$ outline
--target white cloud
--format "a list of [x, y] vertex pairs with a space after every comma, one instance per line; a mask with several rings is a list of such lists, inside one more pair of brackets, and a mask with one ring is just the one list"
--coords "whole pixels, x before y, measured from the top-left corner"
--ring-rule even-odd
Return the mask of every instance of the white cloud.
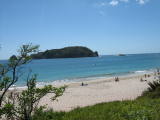
[[112, 0], [112, 1], [108, 3], [112, 6], [117, 6], [119, 3], [119, 1], [117, 0]]
[[105, 1], [97, 3], [94, 4], [95, 7], [104, 7], [109, 5], [113, 6], [117, 6], [120, 2], [127, 3], [130, 1], [128, 0], [112, 0], [109, 2]]
[[150, 0], [135, 0], [139, 3], [138, 4], [142, 5], [149, 1]]
[[126, 4], [130, 2], [131, 1], [133, 1], [139, 4], [139, 5], [143, 5], [150, 1], [151, 0], [110, 0], [110, 2], [107, 2], [107, 0], [105, 1], [94, 4], [96, 8], [97, 7], [101, 7], [99, 8], [104, 7], [105, 7], [110, 5], [114, 7], [115, 6], [119, 5], [121, 3], [125, 3], [123, 4], [127, 3]]

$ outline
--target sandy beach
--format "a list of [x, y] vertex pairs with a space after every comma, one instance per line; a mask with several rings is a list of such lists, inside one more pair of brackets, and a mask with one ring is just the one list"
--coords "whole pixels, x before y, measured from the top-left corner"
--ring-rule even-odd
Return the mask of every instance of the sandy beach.
[[[50, 99], [52, 95], [53, 94], [48, 94], [43, 98], [41, 100], [39, 104], [40, 105], [46, 105], [48, 109], [53, 109], [56, 111], [69, 111], [77, 107], [83, 107], [93, 105], [99, 103], [112, 101], [131, 100], [135, 99], [136, 98], [141, 95], [143, 91], [147, 89], [148, 85], [147, 83], [150, 81], [154, 80], [154, 78], [153, 74], [150, 74], [151, 76], [147, 78], [144, 78], [144, 74], [139, 74], [135, 75], [127, 75], [119, 77], [120, 82], [115, 82], [114, 77], [99, 79], [94, 80], [90, 81], [86, 81], [83, 83], [88, 85], [82, 86], [81, 87], [81, 82], [76, 82], [66, 83], [65, 85], [69, 85], [68, 86], [63, 96], [59, 97], [57, 101], [52, 102]], [[148, 81], [145, 81], [141, 82], [140, 79], [142, 78]], [[58, 84], [55, 86], [60, 86], [64, 84]]]

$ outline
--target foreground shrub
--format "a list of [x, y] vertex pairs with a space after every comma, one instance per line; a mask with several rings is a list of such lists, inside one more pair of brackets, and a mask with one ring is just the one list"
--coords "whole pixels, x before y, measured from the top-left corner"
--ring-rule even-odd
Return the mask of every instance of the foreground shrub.
[[156, 98], [160, 98], [160, 80], [155, 80], [157, 81], [149, 82], [148, 84], [149, 86], [147, 90], [143, 92], [142, 97]]
[[33, 46], [31, 44], [27, 45], [23, 45], [19, 50], [19, 55], [15, 56], [14, 54], [12, 57], [11, 56], [7, 63], [3, 65], [1, 63], [0, 66], [0, 119], [5, 118], [3, 119], [10, 120], [8, 119], [15, 120], [29, 120], [33, 119], [31, 118], [34, 113], [38, 108], [38, 104], [41, 98], [45, 96], [45, 95], [49, 93], [53, 93], [52, 101], [53, 99], [53, 101], [57, 99], [57, 97], [61, 96], [65, 90], [65, 86], [58, 88], [54, 87], [50, 85], [45, 86], [41, 88], [37, 88], [36, 85], [36, 75], [34, 75], [31, 77], [30, 78], [30, 73], [26, 78], [27, 82], [26, 84], [27, 88], [28, 89], [17, 92], [13, 91], [14, 92], [9, 92], [9, 88], [17, 82], [20, 78], [22, 74], [21, 71], [22, 66], [30, 62], [31, 60], [30, 54], [38, 51], [38, 46]]
[[45, 111], [44, 110], [41, 106], [40, 108], [36, 110], [34, 115], [32, 116], [32, 120], [62, 120], [62, 119], [65, 114], [65, 112], [54, 112], [53, 110], [49, 110]]

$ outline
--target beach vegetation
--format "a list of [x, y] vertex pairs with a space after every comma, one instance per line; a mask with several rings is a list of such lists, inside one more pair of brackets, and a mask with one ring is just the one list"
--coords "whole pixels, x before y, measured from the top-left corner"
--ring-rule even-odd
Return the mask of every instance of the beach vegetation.
[[10, 88], [20, 79], [23, 74], [19, 74], [21, 73], [21, 67], [31, 61], [32, 58], [31, 58], [30, 54], [38, 51], [38, 46], [34, 46], [31, 44], [27, 44], [29, 45], [23, 45], [19, 50], [19, 55], [15, 55], [11, 56], [7, 63], [2, 65], [1, 63], [0, 66], [0, 119], [5, 119], [10, 120], [8, 119], [15, 120], [31, 120], [34, 113], [37, 109], [43, 109], [46, 107], [44, 106], [38, 106], [39, 101], [47, 94], [49, 93], [53, 93], [52, 101], [56, 101], [58, 97], [62, 95], [65, 90], [66, 86], [64, 86], [57, 88], [50, 85], [47, 85], [43, 87], [39, 88], [36, 85], [37, 76], [28, 74], [28, 77], [26, 78], [27, 84], [26, 82], [27, 89], [20, 91], [10, 91], [9, 88]]
[[149, 82], [148, 84], [149, 86], [147, 90], [143, 92], [142, 98], [144, 96], [151, 98], [160, 98], [160, 79], [156, 80], [152, 82]]
[[[38, 46], [34, 46], [30, 44], [28, 45], [24, 45], [18, 50], [19, 54], [20, 55], [14, 56], [16, 55], [11, 56], [6, 64], [0, 64], [0, 92], [1, 90], [0, 95], [0, 107], [2, 107], [2, 104], [4, 97], [11, 86], [13, 85], [19, 80], [20, 76], [21, 76], [19, 71], [21, 66], [28, 63], [31, 59], [30, 54], [36, 52], [37, 52], [38, 48]], [[12, 75], [8, 76], [8, 74], [9, 73]]]
[[64, 89], [65, 91], [65, 86], [58, 88], [54, 87], [50, 85], [45, 86], [41, 88], [37, 88], [36, 85], [36, 75], [34, 75], [30, 78], [28, 78], [27, 83], [27, 89], [17, 93], [17, 92], [14, 91], [8, 94], [7, 99], [4, 100], [7, 106], [9, 105], [9, 107], [7, 107], [7, 114], [5, 114], [6, 118], [14, 120], [20, 119], [18, 120], [31, 120], [31, 117], [37, 109], [45, 109], [45, 106], [38, 106], [39, 101], [47, 94], [52, 92], [53, 96], [51, 99], [52, 101], [56, 100], [59, 96], [63, 95]]

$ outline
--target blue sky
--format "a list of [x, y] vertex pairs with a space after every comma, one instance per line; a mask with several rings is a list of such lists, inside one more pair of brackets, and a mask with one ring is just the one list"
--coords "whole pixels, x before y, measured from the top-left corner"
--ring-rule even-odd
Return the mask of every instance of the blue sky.
[[16, 53], [17, 48], [23, 44], [30, 43], [36, 44], [40, 45], [40, 50], [44, 50], [49, 49], [66, 47], [67, 46], [86, 46], [94, 50], [96, 50], [101, 54], [135, 53], [149, 53], [160, 52], [160, 0], [0, 0], [0, 42], [1, 46], [0, 55], [0, 59], [5, 59], [12, 55]]

